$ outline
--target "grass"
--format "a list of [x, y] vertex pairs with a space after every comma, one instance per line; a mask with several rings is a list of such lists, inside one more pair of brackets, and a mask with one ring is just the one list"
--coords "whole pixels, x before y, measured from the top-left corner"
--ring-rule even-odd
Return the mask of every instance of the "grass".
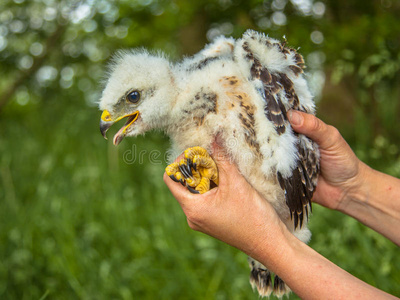
[[[4, 111], [0, 120], [0, 238], [0, 299], [259, 299], [248, 283], [248, 269], [246, 257], [237, 250], [203, 234], [190, 230], [180, 207], [163, 184], [162, 176], [165, 163], [153, 157], [150, 151], [156, 150], [164, 154], [169, 141], [159, 133], [124, 141], [117, 149], [102, 139], [97, 126], [99, 111], [75, 104], [67, 107], [48, 104], [29, 107], [29, 111], [20, 111], [11, 105]], [[398, 248], [392, 243], [353, 220], [338, 213], [314, 205], [314, 214], [311, 220], [313, 235], [311, 246], [332, 261], [363, 280], [394, 295], [400, 296], [400, 257]], [[136, 160], [133, 164], [132, 151], [143, 154], [142, 161]], [[294, 294], [289, 299], [298, 299]]]

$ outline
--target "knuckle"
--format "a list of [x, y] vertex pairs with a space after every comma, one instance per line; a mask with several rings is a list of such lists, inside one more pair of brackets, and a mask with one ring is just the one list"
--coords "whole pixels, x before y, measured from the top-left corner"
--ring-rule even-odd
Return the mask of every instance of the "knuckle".
[[198, 219], [199, 219], [197, 211], [192, 207], [188, 207], [186, 206], [182, 208], [187, 218], [188, 222], [197, 223]]
[[200, 229], [197, 224], [193, 222], [188, 218], [187, 221], [189, 228], [193, 229], [191, 230], [199, 231]]
[[187, 218], [187, 221], [190, 228], [194, 230], [199, 231], [205, 222], [206, 217], [202, 211], [198, 209], [192, 207], [192, 208], [187, 209], [186, 208], [184, 212]]
[[324, 125], [325, 125], [321, 120], [314, 116], [311, 119], [310, 126], [312, 130], [313, 131], [315, 131], [319, 132], [323, 130], [324, 129]]
[[326, 138], [324, 148], [332, 150], [337, 149], [342, 147], [343, 145], [342, 141], [343, 139], [338, 129], [330, 125], [328, 125], [326, 131]]
[[328, 130], [331, 136], [336, 138], [340, 138], [341, 136], [341, 135], [338, 129], [330, 125], [328, 126]]
[[194, 213], [189, 214], [191, 215], [187, 215], [188, 220], [192, 223], [197, 224], [201, 223], [201, 218], [198, 214]]
[[327, 125], [327, 132], [330, 137], [332, 141], [332, 142], [336, 143], [337, 142], [341, 139], [341, 135], [338, 129], [334, 127], [329, 125], [328, 127]]

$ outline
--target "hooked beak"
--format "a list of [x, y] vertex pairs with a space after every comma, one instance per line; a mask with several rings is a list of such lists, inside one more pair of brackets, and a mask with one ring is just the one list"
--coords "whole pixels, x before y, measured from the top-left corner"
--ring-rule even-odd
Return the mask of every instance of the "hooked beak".
[[107, 139], [106, 134], [106, 133], [111, 126], [118, 121], [125, 118], [129, 118], [128, 119], [124, 126], [118, 131], [114, 137], [113, 141], [114, 145], [118, 145], [123, 139], [126, 135], [126, 132], [129, 127], [137, 120], [139, 115], [139, 111], [135, 111], [134, 113], [126, 115], [119, 117], [114, 120], [112, 118], [110, 113], [106, 110], [104, 110], [101, 116], [100, 125], [100, 131], [104, 138]]
[[104, 110], [101, 116], [100, 125], [100, 131], [104, 138], [107, 139], [106, 134], [106, 133], [111, 126], [115, 123], [112, 119], [110, 113], [106, 110]]

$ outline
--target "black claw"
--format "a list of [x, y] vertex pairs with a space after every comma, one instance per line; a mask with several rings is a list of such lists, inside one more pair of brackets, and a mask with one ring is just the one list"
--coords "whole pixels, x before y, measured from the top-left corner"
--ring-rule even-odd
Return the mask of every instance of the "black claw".
[[182, 179], [178, 181], [183, 185], [181, 186], [186, 186], [185, 181]]
[[188, 175], [186, 168], [185, 167], [185, 165], [179, 165], [179, 169], [180, 171], [186, 178], [189, 177], [189, 173]]
[[195, 171], [197, 171], [197, 164], [195, 163], [193, 163], [192, 166]]
[[190, 175], [191, 178], [193, 175], [192, 171], [190, 166], [186, 166], [188, 174]]
[[192, 171], [191, 168], [187, 165], [180, 165], [179, 168], [183, 175], [187, 178], [191, 178], [193, 174], [192, 175]]
[[191, 160], [188, 160], [186, 167], [188, 172], [190, 175], [191, 178], [193, 175], [191, 167], [192, 163]]
[[172, 175], [168, 176], [174, 181], [176, 182], [180, 182]]
[[187, 186], [188, 189], [191, 193], [196, 194], [200, 194], [200, 192], [189, 186]]
[[193, 175], [192, 171], [192, 167], [194, 170], [194, 165], [192, 160], [190, 158], [188, 159], [187, 160], [187, 164], [189, 172], [190, 170], [190, 174], [191, 176]]

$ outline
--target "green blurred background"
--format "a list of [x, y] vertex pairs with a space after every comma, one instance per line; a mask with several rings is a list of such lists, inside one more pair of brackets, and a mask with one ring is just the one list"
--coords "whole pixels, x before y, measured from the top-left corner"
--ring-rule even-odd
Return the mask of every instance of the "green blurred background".
[[[290, 46], [299, 47], [306, 60], [308, 79], [316, 98], [319, 117], [338, 127], [359, 157], [373, 168], [400, 177], [400, 71], [400, 2], [395, 0], [358, 1], [336, 0], [317, 1], [309, 0], [227, 0], [169, 1], [157, 0], [111, 1], [2, 0], [0, 6], [0, 299], [259, 299], [248, 283], [248, 269], [245, 255], [221, 242], [189, 229], [182, 211], [163, 183], [164, 154], [170, 142], [159, 132], [134, 139], [127, 139], [117, 148], [100, 136], [98, 125], [100, 114], [96, 107], [101, 91], [106, 62], [112, 53], [119, 48], [144, 47], [163, 50], [174, 60], [194, 53], [219, 34], [238, 37], [248, 28], [259, 30], [279, 39], [285, 36]], [[394, 244], [349, 217], [315, 205], [311, 225], [313, 236], [310, 246], [360, 279], [400, 297], [400, 251]], [[162, 155], [153, 157], [160, 150]]]

